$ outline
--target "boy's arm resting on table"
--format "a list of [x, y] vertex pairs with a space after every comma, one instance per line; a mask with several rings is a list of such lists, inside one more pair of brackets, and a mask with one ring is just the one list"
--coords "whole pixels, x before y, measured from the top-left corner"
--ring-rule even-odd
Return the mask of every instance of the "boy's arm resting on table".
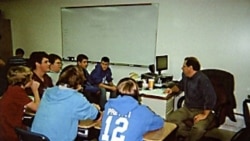
[[162, 128], [164, 125], [164, 119], [159, 116], [160, 115], [154, 114], [152, 116], [152, 121], [150, 127], [150, 131], [156, 130]]
[[36, 111], [37, 110], [40, 103], [40, 98], [39, 94], [38, 89], [40, 85], [40, 83], [36, 81], [33, 81], [32, 86], [31, 84], [31, 89], [34, 96], [34, 101], [31, 102], [26, 105], [26, 107], [34, 111]]
[[98, 111], [98, 113], [95, 119], [93, 120], [96, 121], [101, 121], [103, 113], [100, 111]]
[[99, 112], [100, 110], [101, 109], [99, 105], [94, 103], [91, 103]]
[[147, 115], [145, 116], [149, 119], [147, 119], [149, 124], [148, 128], [147, 126], [148, 131], [151, 131], [159, 129], [163, 127], [164, 125], [164, 119], [154, 112], [149, 106], [143, 105], [144, 108], [145, 106], [145, 110], [142, 112]]
[[100, 106], [94, 103], [91, 104], [98, 110], [98, 113], [95, 119], [93, 120], [96, 121], [101, 121], [102, 117], [102, 112], [100, 110]]

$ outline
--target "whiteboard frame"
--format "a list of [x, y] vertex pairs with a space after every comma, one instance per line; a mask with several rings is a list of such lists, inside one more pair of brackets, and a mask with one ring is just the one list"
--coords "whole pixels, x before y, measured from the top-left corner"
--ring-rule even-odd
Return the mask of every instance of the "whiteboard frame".
[[[133, 4], [111, 5], [103, 5], [93, 6], [71, 7], [65, 7], [61, 8], [62, 30], [62, 52], [64, 60], [68, 61], [70, 56], [71, 57], [70, 61], [74, 61], [77, 55], [80, 54], [86, 54], [89, 58], [90, 62], [94, 63], [100, 61], [101, 57], [106, 56], [110, 58], [111, 62], [111, 64], [116, 65], [128, 66], [139, 67], [148, 67], [148, 65], [153, 64], [155, 63], [156, 49], [157, 36], [158, 24], [158, 20], [159, 4], [148, 3], [144, 3], [142, 4]], [[140, 41], [142, 45], [138, 42], [135, 46], [136, 50], [137, 51], [133, 52], [133, 47], [127, 49], [132, 51], [126, 53], [126, 50], [117, 51], [113, 52], [110, 54], [107, 53], [102, 55], [100, 54], [99, 53], [98, 58], [94, 58], [93, 55], [93, 51], [89, 53], [88, 50], [92, 48], [88, 48], [84, 51], [81, 47], [82, 43], [79, 43], [78, 47], [71, 45], [72, 43], [68, 45], [66, 45], [67, 40], [72, 40], [70, 39], [66, 39], [70, 37], [65, 37], [68, 33], [67, 34], [64, 32], [69, 32], [65, 28], [64, 21], [65, 23], [65, 10], [70, 10], [81, 9], [86, 10], [86, 8], [100, 8], [105, 10], [105, 8], [130, 8], [136, 6], [148, 6], [152, 8], [156, 8], [154, 12], [158, 12], [153, 16], [156, 16], [154, 20], [154, 24], [155, 28], [153, 32], [149, 31], [151, 38], [155, 38], [150, 43], [154, 46], [152, 47], [148, 47], [145, 49], [140, 47], [140, 46], [147, 46], [142, 44], [148, 40], [144, 41]], [[119, 56], [114, 57], [112, 54], [114, 54], [127, 55], [120, 58], [119, 57]], [[82, 45], [85, 46], [93, 46], [91, 45]], [[142, 60], [147, 60], [143, 63]], [[70, 35], [71, 37], [73, 39], [73, 35]], [[135, 32], [135, 30], [134, 30], [130, 32]], [[122, 47], [118, 49], [125, 48], [123, 47]], [[127, 60], [122, 60], [124, 58]], [[134, 60], [129, 60], [129, 59], [133, 59]], [[80, 40], [78, 39], [78, 41], [82, 41]], [[80, 33], [76, 33], [79, 34], [80, 36]], [[101, 49], [96, 48], [99, 50]], [[139, 26], [142, 27], [142, 25]], [[70, 24], [72, 23], [67, 23]], [[153, 25], [148, 25], [151, 26]], [[74, 58], [73, 60], [71, 59]], [[137, 61], [138, 58], [138, 63]]]

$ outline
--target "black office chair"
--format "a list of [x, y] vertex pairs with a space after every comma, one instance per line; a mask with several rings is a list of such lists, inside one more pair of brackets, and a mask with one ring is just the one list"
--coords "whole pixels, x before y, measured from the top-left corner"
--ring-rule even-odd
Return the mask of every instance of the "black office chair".
[[16, 129], [15, 127], [15, 131], [20, 141], [50, 141], [49, 138], [44, 135], [30, 131], [17, 127]]
[[[217, 96], [217, 99], [216, 104], [214, 110], [214, 119], [207, 129], [207, 131], [212, 130], [210, 129], [216, 128], [223, 124], [225, 121], [226, 117], [229, 117], [230, 120], [235, 122], [236, 121], [233, 109], [236, 108], [236, 102], [234, 94], [234, 76], [230, 73], [223, 70], [213, 69], [206, 69], [204, 70], [200, 70], [208, 77], [212, 84]], [[177, 104], [177, 108], [178, 108], [182, 107], [185, 99], [184, 95], [183, 97], [182, 97], [178, 100]], [[187, 126], [192, 127], [193, 123], [193, 119], [190, 119], [183, 121]]]
[[246, 128], [250, 128], [250, 99], [245, 99], [243, 103], [243, 114], [246, 127]]
[[73, 141], [90, 141], [98, 138], [100, 134], [100, 130], [98, 129], [96, 129], [93, 127], [89, 128], [78, 128], [77, 136], [75, 140]]
[[250, 137], [250, 99], [246, 99], [245, 101], [244, 99], [243, 106], [243, 115], [246, 127], [241, 129], [242, 130], [240, 130], [232, 137], [231, 141], [249, 141]]
[[22, 118], [22, 123], [26, 126], [30, 128], [31, 128], [32, 123], [34, 119], [34, 115], [30, 115], [25, 113]]

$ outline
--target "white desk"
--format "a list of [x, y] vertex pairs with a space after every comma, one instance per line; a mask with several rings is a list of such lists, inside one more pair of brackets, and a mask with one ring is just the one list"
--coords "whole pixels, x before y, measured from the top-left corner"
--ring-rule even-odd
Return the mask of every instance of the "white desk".
[[152, 90], [140, 90], [141, 100], [142, 100], [141, 103], [150, 107], [155, 113], [159, 114], [162, 118], [166, 119], [168, 114], [174, 110], [174, 96], [168, 95], [163, 93], [163, 90], [165, 89], [154, 89]]

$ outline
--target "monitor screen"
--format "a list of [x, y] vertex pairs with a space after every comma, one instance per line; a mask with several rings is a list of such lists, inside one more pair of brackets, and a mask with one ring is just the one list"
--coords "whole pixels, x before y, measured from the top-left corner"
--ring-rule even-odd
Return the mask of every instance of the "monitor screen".
[[168, 68], [168, 55], [164, 55], [162, 56], [156, 56], [156, 70], [157, 70], [159, 75], [161, 75], [161, 71], [163, 70], [167, 70]]

